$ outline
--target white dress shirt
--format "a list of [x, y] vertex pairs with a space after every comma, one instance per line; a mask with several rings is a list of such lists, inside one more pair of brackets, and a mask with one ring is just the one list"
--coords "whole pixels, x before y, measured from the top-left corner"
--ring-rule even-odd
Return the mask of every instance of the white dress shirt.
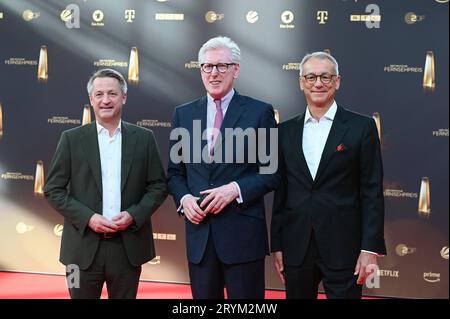
[[112, 137], [110, 137], [107, 129], [102, 126], [97, 122], [97, 127], [99, 148], [101, 164], [102, 181], [103, 209], [102, 213], [104, 217], [110, 220], [121, 211], [121, 160], [122, 146], [121, 123], [116, 128]]
[[333, 103], [326, 113], [318, 121], [312, 117], [308, 107], [307, 108], [305, 114], [302, 145], [304, 155], [313, 180], [315, 179], [321, 158], [335, 115], [337, 111], [337, 105], [334, 100]]

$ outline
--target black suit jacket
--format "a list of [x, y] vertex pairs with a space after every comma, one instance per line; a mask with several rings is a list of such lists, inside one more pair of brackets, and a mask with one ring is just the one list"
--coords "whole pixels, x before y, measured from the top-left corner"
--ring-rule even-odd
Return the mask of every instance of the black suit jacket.
[[[225, 263], [234, 264], [252, 261], [264, 258], [269, 252], [267, 229], [265, 217], [264, 195], [270, 191], [275, 189], [279, 181], [277, 174], [260, 174], [259, 170], [262, 164], [258, 161], [254, 162], [249, 161], [246, 150], [250, 147], [247, 142], [242, 149], [233, 149], [234, 163], [215, 163], [195, 162], [193, 156], [200, 155], [193, 145], [195, 138], [195, 143], [201, 143], [202, 149], [208, 145], [206, 140], [199, 141], [200, 135], [195, 135], [194, 120], [201, 124], [201, 133], [206, 128], [207, 110], [207, 98], [205, 96], [199, 99], [176, 108], [172, 123], [172, 129], [183, 128], [190, 133], [189, 141], [178, 151], [184, 157], [182, 162], [174, 162], [171, 155], [168, 167], [169, 191], [174, 197], [176, 208], [180, 205], [181, 198], [188, 193], [198, 197], [200, 191], [221, 186], [234, 181], [239, 185], [242, 195], [243, 203], [232, 202], [217, 215], [212, 214], [208, 216], [197, 226], [186, 219], [186, 235], [188, 260], [192, 263], [199, 263], [203, 257], [209, 237], [213, 240], [218, 257]], [[235, 93], [231, 100], [221, 127], [222, 141], [217, 141], [216, 146], [222, 148], [222, 154], [225, 154], [225, 141], [232, 136], [226, 134], [225, 128], [259, 129], [268, 129], [276, 127], [272, 105]], [[175, 145], [180, 143], [180, 135], [177, 139], [171, 140], [171, 150], [176, 149]], [[243, 153], [243, 163], [236, 163], [236, 156], [238, 152]], [[190, 147], [190, 152], [185, 148]]]
[[386, 255], [384, 236], [384, 217], [383, 172], [379, 138], [374, 120], [365, 116], [338, 107], [320, 162], [315, 180], [311, 176], [302, 149], [304, 114], [283, 123], [279, 126], [279, 168], [278, 173], [281, 177], [280, 187], [275, 193], [271, 231], [271, 251], [282, 251], [285, 265], [300, 265], [303, 261], [313, 229], [320, 255], [325, 263], [333, 269], [354, 268], [361, 249]]
[[[44, 193], [49, 203], [60, 213], [64, 216], [64, 228], [61, 242], [60, 261], [64, 264], [76, 264], [82, 269], [86, 269], [91, 265], [98, 247], [101, 234], [96, 233], [88, 227], [88, 222], [94, 213], [102, 214], [102, 188], [101, 167], [96, 122], [63, 132], [49, 170], [44, 189]], [[121, 210], [129, 211], [135, 222], [123, 232], [122, 237], [127, 256], [131, 264], [138, 266], [154, 258], [155, 254], [152, 230], [150, 217], [160, 205], [167, 195], [166, 179], [155, 138], [152, 131], [122, 121]]]

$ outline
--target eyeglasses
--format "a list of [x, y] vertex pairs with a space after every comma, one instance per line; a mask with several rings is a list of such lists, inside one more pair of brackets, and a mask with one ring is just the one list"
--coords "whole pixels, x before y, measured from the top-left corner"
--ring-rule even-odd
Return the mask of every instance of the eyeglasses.
[[200, 65], [203, 72], [207, 73], [211, 73], [213, 70], [215, 66], [216, 68], [219, 73], [223, 73], [227, 72], [228, 68], [232, 65], [236, 65], [236, 63], [220, 63], [216, 64], [204, 63]]
[[326, 84], [328, 84], [332, 82], [333, 78], [334, 77], [338, 75], [325, 73], [325, 74], [318, 75], [314, 74], [308, 74], [304, 76], [302, 76], [308, 84], [315, 84], [318, 78], [320, 79], [321, 83]]

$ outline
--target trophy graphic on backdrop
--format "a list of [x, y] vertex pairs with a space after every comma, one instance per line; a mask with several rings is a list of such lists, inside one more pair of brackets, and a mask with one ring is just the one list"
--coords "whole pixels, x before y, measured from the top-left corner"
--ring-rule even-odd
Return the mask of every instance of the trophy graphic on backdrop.
[[139, 79], [139, 66], [138, 51], [137, 47], [132, 47], [131, 49], [129, 63], [128, 75], [128, 79], [129, 83], [138, 85]]
[[431, 50], [426, 53], [426, 58], [424, 71], [423, 78], [423, 86], [424, 90], [428, 91], [433, 92], [435, 88], [435, 63], [434, 54]]
[[37, 76], [39, 82], [47, 82], [48, 78], [48, 60], [47, 47], [43, 44], [40, 49], [39, 61], [38, 68]]
[[279, 110], [278, 112], [278, 110], [274, 110], [274, 116], [277, 124], [279, 124], [280, 120]]
[[374, 112], [373, 114], [373, 118], [375, 121], [377, 129], [380, 142], [381, 142], [381, 121], [380, 114], [378, 112]]
[[43, 161], [39, 160], [38, 162], [37, 160], [35, 179], [34, 190], [34, 194], [38, 196], [43, 196], [44, 180], [44, 172]]
[[82, 126], [86, 125], [87, 124], [91, 123], [91, 112], [90, 105], [85, 105], [83, 109], [82, 122]]
[[418, 211], [420, 215], [425, 217], [429, 217], [430, 211], [430, 185], [429, 178], [427, 177], [423, 177], [421, 182], [420, 193], [419, 198]]

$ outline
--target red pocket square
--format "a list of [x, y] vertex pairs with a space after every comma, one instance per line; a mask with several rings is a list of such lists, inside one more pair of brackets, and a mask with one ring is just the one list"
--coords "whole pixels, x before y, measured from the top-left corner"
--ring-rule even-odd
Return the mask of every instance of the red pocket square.
[[341, 143], [337, 146], [336, 150], [337, 152], [341, 152], [347, 150], [347, 147], [342, 143]]

